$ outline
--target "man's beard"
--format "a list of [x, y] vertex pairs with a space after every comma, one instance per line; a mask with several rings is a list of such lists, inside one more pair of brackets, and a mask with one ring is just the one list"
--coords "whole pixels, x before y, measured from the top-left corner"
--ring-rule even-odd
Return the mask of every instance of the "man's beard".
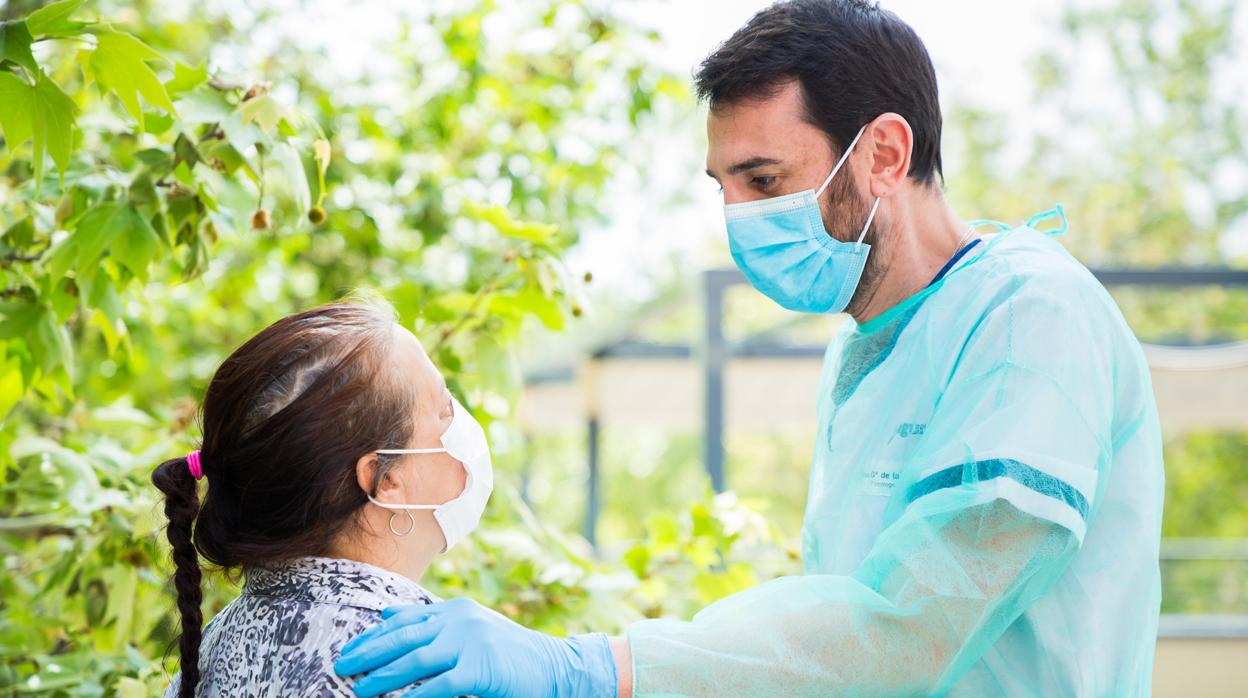
[[[825, 203], [828, 213], [824, 220], [826, 230], [831, 231], [830, 236], [842, 242], [856, 243], [870, 212], [871, 204], [860, 195], [851, 177], [845, 176], [829, 185], [825, 193]], [[858, 284], [845, 312], [855, 316], [864, 309], [881, 283], [888, 269], [891, 255], [885, 254], [886, 244], [891, 239], [889, 221], [877, 213], [863, 240], [871, 249]]]

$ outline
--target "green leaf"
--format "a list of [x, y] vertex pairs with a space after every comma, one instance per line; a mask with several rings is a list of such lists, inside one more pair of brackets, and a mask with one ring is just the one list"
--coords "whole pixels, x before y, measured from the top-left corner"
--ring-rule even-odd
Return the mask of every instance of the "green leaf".
[[173, 169], [172, 174], [177, 181], [189, 187], [196, 187], [196, 181], [192, 170], [187, 166], [186, 162], [180, 162]]
[[[195, 196], [177, 192], [167, 198], [167, 209], [171, 228], [180, 232], [184, 226], [195, 224], [203, 209]], [[185, 242], [179, 238], [178, 243]]]
[[[0, 424], [16, 404], [20, 401], [24, 394], [25, 386], [21, 376], [20, 361], [17, 357], [0, 358]], [[3, 357], [3, 352], [0, 352], [0, 357]]]
[[255, 123], [266, 133], [271, 133], [280, 122], [285, 121], [289, 123], [290, 119], [288, 112], [284, 106], [269, 94], [262, 94], [245, 102], [238, 108], [245, 122]]
[[51, 156], [63, 179], [72, 149], [74, 117], [77, 107], [42, 70], [36, 72], [36, 84], [32, 86], [11, 73], [0, 72], [0, 127], [4, 130], [7, 146], [11, 149], [33, 138], [34, 152], [32, 159], [37, 190], [42, 178], [45, 151]]
[[175, 104], [176, 112], [182, 121], [193, 124], [212, 123], [219, 122], [229, 117], [233, 112], [233, 107], [221, 92], [207, 87], [192, 90], [182, 95]]
[[145, 283], [148, 279], [147, 270], [158, 249], [159, 237], [148, 221], [133, 208], [126, 206], [123, 214], [124, 226], [112, 243], [109, 253]]
[[516, 293], [497, 294], [489, 300], [489, 309], [492, 314], [522, 318], [528, 314], [534, 315], [550, 330], [561, 331], [565, 324], [564, 314], [558, 302], [554, 298], [545, 296], [541, 291], [535, 288], [528, 288]]
[[92, 316], [92, 322], [100, 329], [110, 355], [114, 353], [119, 345], [127, 336], [127, 327], [124, 321], [121, 300], [112, 284], [102, 283], [94, 286], [88, 303], [96, 309]]
[[0, 128], [3, 132], [7, 148], [11, 151], [33, 137], [33, 115], [34, 89], [20, 78], [12, 73], [0, 72]]
[[160, 196], [150, 174], [145, 171], [135, 177], [128, 188], [127, 201], [132, 205], [139, 207], [145, 207], [157, 202]]
[[175, 109], [164, 86], [147, 64], [148, 61], [165, 60], [163, 56], [130, 34], [116, 31], [109, 31], [98, 34], [98, 47], [92, 52], [88, 65], [95, 79], [105, 88], [116, 93], [126, 110], [138, 123], [140, 130], [144, 129], [143, 111], [139, 100], [140, 96], [149, 104], [173, 113]]
[[37, 320], [40, 310], [39, 306], [31, 303], [21, 302], [0, 302], [0, 319], [4, 319], [0, 326], [0, 339], [21, 339], [27, 337]]
[[183, 267], [183, 279], [186, 280], [194, 277], [207, 266], [208, 256], [208, 250], [204, 238], [209, 236], [207, 232], [213, 229], [213, 225], [210, 220], [204, 219], [201, 226], [204, 234], [197, 235], [190, 241], [189, 248]]
[[121, 203], [111, 202], [93, 208], [79, 221], [74, 232], [77, 252], [75, 263], [80, 275], [91, 269], [116, 237], [124, 231], [129, 222], [128, 207]]
[[114, 639], [118, 646], [124, 645], [129, 636], [134, 617], [137, 577], [137, 569], [132, 565], [119, 562], [103, 572], [102, 576], [106, 581], [108, 596], [106, 621], [115, 621]]
[[77, 238], [72, 235], [55, 242], [46, 255], [49, 275], [53, 278], [61, 278], [72, 268], [78, 251]]
[[298, 131], [296, 130], [288, 119], [284, 118], [278, 121], [277, 126], [278, 133], [285, 138], [296, 138], [298, 135]]
[[485, 207], [470, 204], [467, 208], [467, 213], [478, 220], [488, 223], [495, 228], [501, 234], [506, 237], [542, 244], [547, 243], [551, 240], [557, 231], [557, 227], [553, 225], [534, 221], [519, 221], [512, 217], [509, 211], [504, 207], [500, 205]]
[[205, 64], [201, 62], [199, 65], [193, 67], [177, 62], [174, 68], [174, 77], [164, 84], [170, 95], [177, 95], [191, 90], [207, 81], [208, 77], [208, 72]]
[[230, 144], [240, 151], [246, 150], [250, 145], [261, 145], [268, 147], [271, 141], [262, 129], [246, 120], [240, 110], [230, 114], [218, 123]]
[[[215, 200], [210, 194], [206, 185], [204, 182], [199, 182], [197, 192], [200, 200], [208, 210], [214, 212], [219, 212], [219, 207]], [[215, 235], [212, 240], [215, 244]]]
[[298, 152], [293, 146], [287, 143], [279, 143], [274, 146], [270, 156], [282, 181], [282, 186], [288, 191], [296, 205], [301, 216], [307, 212], [311, 204], [310, 189], [305, 168]]
[[643, 545], [637, 545], [626, 552], [624, 556], [624, 560], [627, 565], [638, 578], [642, 578], [646, 576], [651, 558], [651, 554], [648, 548]]
[[176, 168], [180, 163], [185, 163], [188, 168], [191, 168], [202, 159], [193, 142], [183, 134], [179, 133], [174, 144], [174, 153], [173, 166]]
[[64, 173], [68, 165], [73, 142], [74, 115], [77, 111], [76, 104], [40, 70], [36, 88], [35, 101], [34, 132], [36, 171], [36, 179], [41, 179], [43, 147], [41, 142], [46, 144], [46, 148], [57, 167], [63, 183]]
[[65, 277], [58, 281], [53, 290], [45, 296], [55, 315], [58, 323], [67, 322], [79, 305], [78, 293], [74, 292], [75, 280]]
[[25, 216], [9, 227], [0, 237], [6, 244], [19, 249], [26, 248], [33, 244], [35, 233], [34, 219], [30, 216]]
[[10, 61], [24, 67], [32, 73], [38, 72], [38, 67], [31, 50], [33, 38], [25, 21], [19, 20], [0, 23], [0, 61]]
[[207, 161], [219, 161], [225, 174], [232, 175], [240, 168], [245, 168], [247, 175], [253, 179], [257, 179], [256, 175], [241, 153], [231, 143], [224, 141], [213, 141], [201, 147], [201, 153]]
[[49, 374], [59, 365], [72, 375], [73, 350], [67, 330], [57, 320], [54, 312], [50, 307], [40, 306], [32, 330], [27, 341], [38, 364], [45, 375]]
[[100, 487], [99, 476], [85, 455], [54, 440], [45, 436], [31, 434], [22, 436], [15, 440], [10, 449], [13, 459], [21, 459], [39, 456], [47, 459], [56, 469], [48, 477], [60, 480], [60, 484], [66, 487], [63, 500], [70, 508], [81, 512], [90, 506], [92, 496]]
[[161, 148], [148, 148], [134, 153], [134, 156], [151, 169], [167, 169], [172, 166], [172, 160], [168, 151]]
[[158, 135], [162, 134], [170, 129], [174, 123], [174, 119], [172, 115], [157, 111], [149, 111], [144, 113], [145, 128], [146, 132], [154, 135]]
[[669, 550], [675, 548], [679, 540], [679, 526], [674, 514], [667, 512], [651, 515], [647, 521], [647, 527], [649, 528], [653, 547], [657, 550]]
[[35, 35], [52, 34], [59, 34], [75, 32], [89, 25], [90, 23], [72, 20], [68, 19], [86, 0], [63, 0], [46, 6], [29, 15], [27, 22], [30, 32]]

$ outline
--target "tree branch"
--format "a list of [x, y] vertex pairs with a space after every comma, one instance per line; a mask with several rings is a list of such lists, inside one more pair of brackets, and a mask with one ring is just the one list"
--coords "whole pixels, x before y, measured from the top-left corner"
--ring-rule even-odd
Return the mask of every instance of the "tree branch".
[[519, 276], [516, 272], [492, 280], [480, 287], [475, 293], [468, 311], [452, 325], [442, 331], [431, 353], [435, 354], [450, 342], [453, 337], [461, 331], [472, 321], [478, 318], [481, 305], [488, 295], [492, 293], [501, 286]]
[[8, 267], [8, 263], [17, 262], [32, 263], [37, 261], [42, 257], [42, 252], [34, 255], [25, 255], [11, 254], [0, 257], [0, 263]]
[[6, 255], [0, 256], [0, 268], [8, 268], [14, 263], [33, 263], [39, 261], [48, 248], [48, 246], [36, 253], [23, 255], [15, 252]]

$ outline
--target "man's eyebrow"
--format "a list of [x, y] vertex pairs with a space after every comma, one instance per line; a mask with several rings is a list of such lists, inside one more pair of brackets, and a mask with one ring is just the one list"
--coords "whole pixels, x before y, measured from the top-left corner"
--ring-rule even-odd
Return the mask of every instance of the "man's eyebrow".
[[[780, 164], [779, 160], [772, 158], [759, 156], [755, 156], [730, 166], [727, 171], [727, 175], [735, 175], [742, 172], [766, 166]], [[708, 168], [705, 172], [711, 178], [718, 180], [718, 177]]]
[[766, 157], [756, 156], [734, 164], [728, 168], [728, 175], [734, 175], [760, 167], [779, 164], [779, 160]]

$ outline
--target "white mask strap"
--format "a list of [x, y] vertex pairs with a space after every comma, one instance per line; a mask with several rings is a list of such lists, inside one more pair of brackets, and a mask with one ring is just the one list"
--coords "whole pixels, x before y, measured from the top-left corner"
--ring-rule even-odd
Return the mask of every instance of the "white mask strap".
[[[368, 499], [373, 503], [383, 508], [395, 510], [435, 510], [443, 505], [426, 505], [392, 504], [384, 503], [377, 500], [372, 496], [368, 494]], [[383, 455], [424, 454], [444, 453], [448, 450], [444, 448], [427, 448], [423, 449], [382, 449], [374, 452]]]
[[424, 449], [382, 449], [374, 452], [381, 455], [419, 454], [445, 453], [448, 449], [442, 448], [426, 448]]
[[377, 500], [372, 496], [368, 494], [368, 499], [374, 504], [386, 509], [397, 510], [435, 510], [443, 505], [400, 504], [394, 504], [384, 503]]
[[874, 218], [881, 200], [880, 196], [876, 198], [870, 210], [870, 212], [859, 237], [856, 244], [860, 246], [861, 245]]
[[851, 153], [854, 147], [865, 131], [868, 124], [864, 124], [847, 148], [830, 173], [816, 192], [816, 200], [824, 192], [836, 174], [846, 161]]

